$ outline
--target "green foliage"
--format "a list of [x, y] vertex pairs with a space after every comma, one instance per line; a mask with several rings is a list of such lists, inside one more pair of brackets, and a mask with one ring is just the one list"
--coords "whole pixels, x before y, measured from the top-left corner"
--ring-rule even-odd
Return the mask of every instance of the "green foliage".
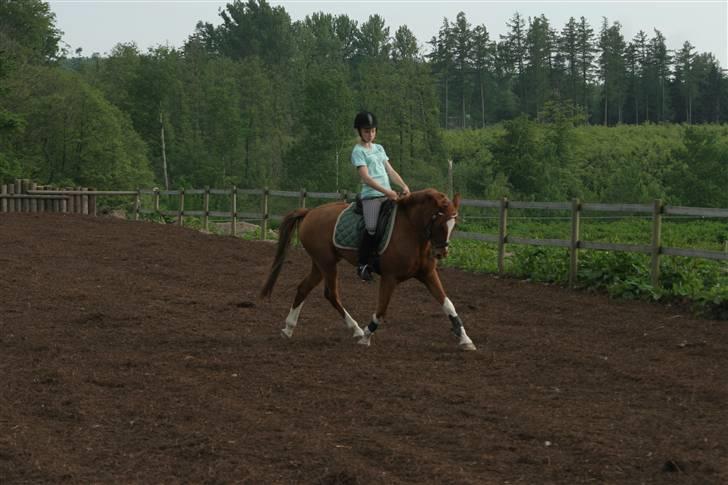
[[134, 130], [126, 116], [107, 102], [99, 92], [80, 80], [75, 74], [52, 68], [26, 65], [8, 78], [10, 88], [4, 98], [7, 105], [23, 119], [24, 127], [4, 137], [10, 148], [7, 157], [17, 160], [22, 168], [22, 175], [44, 183], [65, 184], [80, 184], [93, 187], [121, 189], [150, 184], [152, 180], [146, 157], [146, 147]]
[[[583, 289], [605, 291], [612, 297], [645, 300], [657, 300], [691, 306], [696, 313], [713, 318], [728, 319], [728, 266], [723, 262], [691, 258], [661, 256], [660, 287], [656, 288], [651, 285], [650, 257], [642, 254], [607, 251], [582, 250], [579, 254], [578, 286]], [[506, 273], [535, 281], [566, 284], [568, 280], [569, 260], [568, 251], [560, 248], [508, 245], [506, 256]], [[669, 222], [670, 236], [663, 241], [667, 247], [692, 247], [719, 250], [726, 235], [725, 222]], [[442, 264], [474, 271], [496, 272], [497, 248], [495, 244], [470, 240], [454, 239], [449, 257]], [[628, 219], [614, 222], [598, 221], [590, 223], [591, 228], [583, 231], [582, 240], [642, 244], [649, 240], [650, 221]], [[547, 222], [530, 219], [518, 219], [509, 223], [509, 233], [542, 239], [567, 238], [568, 222]], [[495, 225], [475, 225], [471, 223], [458, 226], [460, 230], [497, 234]], [[702, 243], [695, 240], [698, 233]]]

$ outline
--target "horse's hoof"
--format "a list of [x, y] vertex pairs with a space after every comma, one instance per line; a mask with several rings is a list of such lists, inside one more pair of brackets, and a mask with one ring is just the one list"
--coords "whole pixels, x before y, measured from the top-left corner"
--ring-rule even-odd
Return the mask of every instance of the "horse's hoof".
[[469, 351], [473, 351], [477, 350], [476, 346], [471, 342], [465, 342], [467, 343], [460, 344], [461, 351], [462, 350]]
[[287, 339], [291, 338], [293, 334], [293, 330], [286, 327], [281, 330], [281, 336]]
[[367, 336], [365, 336], [367, 335], [363, 336], [356, 342], [360, 345], [362, 345], [368, 347], [371, 345], [371, 335]]
[[354, 329], [353, 338], [361, 338], [364, 336], [364, 332], [358, 326]]

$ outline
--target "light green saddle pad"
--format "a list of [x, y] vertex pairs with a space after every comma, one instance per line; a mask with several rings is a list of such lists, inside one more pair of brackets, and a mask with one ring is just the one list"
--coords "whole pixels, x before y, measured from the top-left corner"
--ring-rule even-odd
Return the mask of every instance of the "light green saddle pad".
[[[346, 209], [339, 214], [336, 224], [333, 237], [333, 242], [336, 247], [341, 249], [358, 250], [365, 227], [363, 216], [354, 212], [356, 203], [352, 202]], [[381, 255], [387, 248], [392, 234], [396, 218], [397, 208], [396, 205], [392, 211], [383, 236], [380, 241], [376, 252]]]

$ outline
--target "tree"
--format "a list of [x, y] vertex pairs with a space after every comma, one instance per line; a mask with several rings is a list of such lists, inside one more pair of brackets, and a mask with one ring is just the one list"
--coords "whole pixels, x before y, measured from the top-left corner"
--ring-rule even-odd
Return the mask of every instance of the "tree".
[[357, 34], [356, 41], [356, 56], [360, 59], [369, 59], [386, 60], [389, 56], [390, 49], [389, 38], [389, 28], [385, 26], [385, 20], [377, 14], [369, 16], [367, 21], [362, 24]]
[[654, 30], [655, 35], [650, 41], [648, 52], [652, 84], [652, 89], [655, 93], [654, 97], [657, 101], [657, 120], [662, 121], [668, 121], [670, 108], [666, 94], [666, 90], [669, 84], [670, 68], [672, 61], [672, 56], [670, 56], [665, 42], [665, 38], [659, 30]]
[[449, 128], [449, 87], [450, 77], [454, 64], [454, 38], [450, 24], [447, 18], [444, 18], [437, 37], [433, 37], [429, 42], [432, 47], [431, 53], [427, 56], [432, 64], [432, 68], [439, 80], [443, 90], [443, 113], [444, 117], [442, 127]]
[[609, 121], [609, 105], [616, 106], [618, 113], [617, 122], [622, 123], [622, 111], [625, 95], [625, 63], [624, 58], [625, 42], [621, 32], [621, 24], [615, 21], [610, 27], [606, 18], [604, 18], [600, 35], [599, 46], [602, 51], [599, 61], [600, 69], [600, 75], [603, 85], [602, 95], [603, 99], [603, 117], [605, 127]]
[[408, 27], [403, 25], [396, 30], [392, 46], [392, 60], [396, 63], [404, 61], [414, 62], [419, 56], [419, 49], [416, 37]]
[[535, 116], [538, 112], [549, 95], [551, 68], [552, 44], [548, 21], [543, 15], [529, 20], [529, 27], [526, 37], [526, 58], [528, 62], [523, 73], [521, 82], [525, 87], [525, 91], [530, 93], [524, 106], [527, 114]]
[[265, 0], [249, 0], [245, 3], [240, 0], [236, 0], [227, 4], [225, 9], [219, 13], [224, 22], [218, 28], [208, 24], [199, 24], [196, 35], [206, 47], [212, 48], [212, 52], [224, 55], [233, 59], [242, 59], [254, 56], [260, 57], [269, 65], [284, 65], [289, 61], [294, 52], [293, 31], [289, 15], [282, 6], [273, 7]]
[[684, 119], [688, 124], [692, 124], [692, 110], [693, 100], [697, 93], [698, 86], [694, 66], [696, 54], [692, 45], [689, 41], [685, 41], [682, 48], [676, 53], [675, 60], [675, 83], [677, 87], [676, 94], [678, 99], [678, 103], [683, 105], [685, 117]]
[[558, 47], [563, 57], [566, 70], [566, 84], [567, 89], [564, 93], [564, 97], [571, 100], [573, 105], [576, 105], [578, 97], [577, 91], [580, 77], [578, 60], [579, 56], [578, 45], [578, 25], [573, 16], [569, 20], [562, 30], [559, 38]]
[[454, 64], [458, 79], [458, 87], [460, 91], [461, 109], [461, 128], [466, 128], [466, 94], [468, 90], [468, 80], [471, 67], [470, 62], [472, 55], [473, 43], [471, 27], [466, 18], [464, 12], [459, 12], [455, 21], [451, 26], [451, 31], [453, 38], [453, 44]]
[[590, 110], [589, 93], [589, 84], [592, 78], [594, 68], [593, 63], [597, 50], [594, 44], [594, 32], [584, 17], [581, 17], [577, 30], [577, 64], [581, 79], [581, 90], [582, 104], [588, 115]]
[[46, 63], [56, 61], [61, 53], [59, 48], [62, 32], [55, 27], [55, 15], [50, 9], [49, 4], [41, 0], [1, 0], [0, 5], [0, 61], [7, 66], [7, 63], [16, 63], [22, 60], [37, 63]]
[[506, 43], [507, 49], [503, 49], [503, 53], [509, 55], [508, 61], [515, 66], [519, 88], [518, 92], [521, 103], [522, 111], [526, 111], [527, 101], [527, 94], [525, 85], [522, 81], [522, 77], [525, 71], [525, 66], [527, 50], [526, 28], [524, 19], [517, 11], [512, 18], [507, 23], [509, 31], [505, 36], [501, 35], [501, 39]]
[[471, 64], [476, 76], [477, 80], [476, 84], [479, 92], [481, 113], [481, 127], [485, 127], [486, 121], [486, 84], [490, 79], [494, 61], [495, 49], [494, 44], [490, 41], [488, 32], [485, 25], [478, 25], [473, 30], [473, 47], [471, 53]]

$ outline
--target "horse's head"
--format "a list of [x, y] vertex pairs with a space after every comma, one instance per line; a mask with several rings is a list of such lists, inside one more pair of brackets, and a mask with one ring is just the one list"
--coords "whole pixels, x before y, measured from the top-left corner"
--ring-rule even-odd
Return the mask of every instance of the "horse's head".
[[416, 214], [413, 219], [419, 222], [422, 227], [422, 237], [431, 243], [431, 255], [437, 259], [442, 259], [448, 255], [449, 241], [456, 223], [460, 201], [460, 195], [456, 194], [453, 200], [449, 200], [445, 194], [432, 189], [428, 189], [411, 194], [408, 198], [408, 204]]

